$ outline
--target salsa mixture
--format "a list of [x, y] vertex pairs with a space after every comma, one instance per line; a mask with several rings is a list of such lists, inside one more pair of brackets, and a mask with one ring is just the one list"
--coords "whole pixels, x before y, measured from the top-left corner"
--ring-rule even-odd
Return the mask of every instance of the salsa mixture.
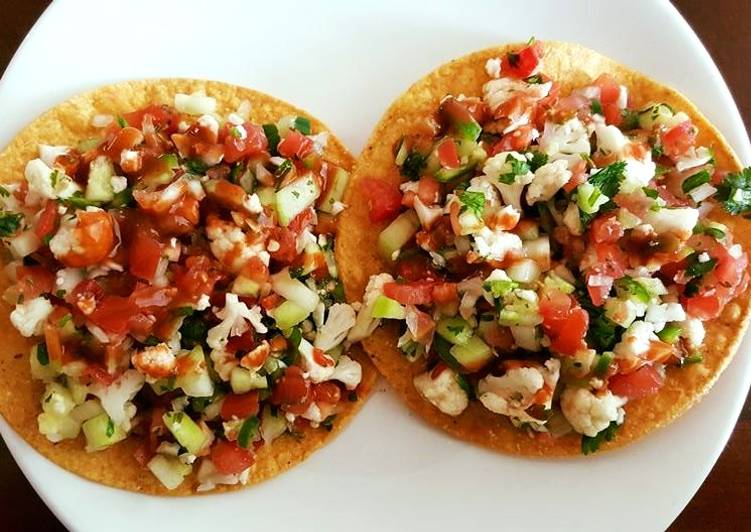
[[32, 376], [45, 384], [37, 427], [52, 443], [85, 435], [87, 452], [99, 451], [131, 436], [142, 439], [135, 457], [169, 489], [177, 488], [195, 468], [199, 491], [219, 484], [247, 483], [258, 450], [281, 436], [296, 437], [309, 427], [330, 431], [342, 402], [356, 401], [363, 368], [346, 354], [345, 338], [355, 322], [355, 310], [345, 303], [333, 256], [335, 216], [344, 206], [339, 202], [349, 177], [345, 169], [323, 158], [328, 133], [312, 134], [310, 121], [303, 116], [282, 116], [277, 123], [249, 123], [250, 101], [225, 117], [216, 114], [216, 100], [202, 93], [174, 95], [174, 106], [152, 105], [120, 116], [96, 115], [91, 122], [102, 133], [75, 146], [39, 145], [39, 157], [27, 162], [23, 180], [0, 186], [0, 234], [7, 248], [5, 273], [13, 280], [3, 298], [14, 307], [9, 319], [22, 335], [36, 340], [30, 356]]
[[557, 82], [544, 74], [542, 46], [533, 40], [523, 49], [486, 61], [488, 79], [479, 95], [445, 95], [433, 116], [394, 146], [394, 171], [404, 176], [400, 186], [375, 178], [361, 179], [371, 222], [390, 222], [378, 237], [378, 252], [393, 268], [370, 278], [350, 339], [363, 339], [384, 319], [400, 321], [399, 347], [408, 360], [423, 363], [429, 369], [412, 380], [421, 397], [449, 416], [459, 416], [473, 400], [536, 437], [559, 437], [572, 432], [580, 435], [585, 455], [616, 435], [627, 401], [655, 394], [665, 383], [667, 367], [701, 363], [706, 321], [717, 318], [725, 305], [746, 289], [748, 258], [726, 226], [709, 220], [708, 213], [721, 207], [735, 215], [751, 210], [751, 169], [731, 174], [716, 166], [711, 147], [697, 145], [697, 128], [685, 113], [659, 102], [636, 108], [631, 105], [627, 88], [606, 74], [564, 96]]

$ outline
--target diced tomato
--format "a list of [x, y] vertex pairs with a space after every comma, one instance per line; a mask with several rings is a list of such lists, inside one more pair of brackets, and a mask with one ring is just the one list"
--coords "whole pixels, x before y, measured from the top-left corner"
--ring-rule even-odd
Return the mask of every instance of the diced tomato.
[[458, 301], [458, 292], [456, 283], [446, 282], [438, 282], [433, 285], [432, 294], [433, 299], [436, 304], [450, 304]]
[[223, 401], [220, 413], [222, 419], [226, 421], [230, 420], [235, 417], [242, 419], [252, 416], [257, 415], [259, 411], [259, 395], [257, 391], [253, 391], [242, 394], [238, 394], [232, 393], [226, 396]]
[[451, 137], [447, 138], [438, 146], [437, 151], [439, 161], [442, 167], [447, 168], [457, 168], [460, 164], [456, 143]]
[[424, 254], [401, 254], [397, 260], [396, 269], [397, 277], [409, 282], [421, 280], [434, 280], [440, 277], [431, 264], [431, 262]]
[[218, 472], [224, 474], [229, 475], [238, 474], [251, 466], [254, 462], [254, 458], [250, 451], [242, 448], [235, 442], [230, 442], [220, 438], [213, 446], [210, 454], [211, 460]]
[[481, 99], [471, 99], [457, 100], [455, 97], [451, 96], [444, 99], [441, 103], [439, 110], [439, 115], [443, 123], [450, 126], [461, 124], [471, 123], [473, 120], [481, 124], [487, 121], [489, 113], [487, 106]]
[[125, 127], [115, 132], [113, 136], [101, 147], [102, 153], [116, 163], [119, 164], [122, 151], [128, 149], [134, 148], [143, 142], [144, 136], [140, 129], [133, 127]]
[[384, 295], [405, 305], [417, 305], [428, 304], [433, 301], [433, 292], [434, 282], [430, 281], [417, 281], [409, 283], [388, 283], [384, 284], [383, 289]]
[[603, 113], [605, 118], [606, 124], [610, 125], [619, 126], [623, 119], [621, 109], [617, 103], [611, 103], [607, 104], [603, 104]]
[[104, 211], [91, 212], [79, 210], [76, 214], [77, 220], [73, 235], [77, 242], [76, 246], [65, 255], [57, 258], [66, 266], [79, 268], [93, 265], [100, 262], [106, 258], [115, 246], [114, 222], [110, 214]]
[[620, 93], [620, 86], [612, 76], [606, 73], [599, 76], [595, 81], [595, 85], [600, 89], [600, 103], [604, 105], [616, 103], [618, 101]]
[[586, 311], [581, 308], [574, 298], [561, 292], [554, 291], [545, 295], [540, 302], [540, 312], [543, 318], [543, 328], [551, 340], [551, 349], [564, 355], [574, 356], [577, 351], [587, 347], [584, 338], [588, 330], [589, 317]]
[[722, 309], [722, 302], [717, 294], [701, 295], [698, 295], [686, 298], [683, 301], [687, 313], [690, 317], [705, 320], [716, 318], [720, 313]]
[[54, 234], [57, 227], [58, 221], [57, 202], [54, 200], [47, 200], [38, 220], [34, 230], [37, 237], [42, 240]]
[[505, 135], [490, 148], [489, 157], [505, 151], [523, 151], [528, 148], [532, 140], [532, 134], [533, 126], [529, 125], [524, 125]]
[[614, 280], [623, 277], [628, 259], [624, 253], [616, 243], [595, 243], [594, 248], [597, 259], [597, 264], [585, 272], [588, 292], [592, 301], [595, 306], [601, 306], [604, 302], [611, 290]]
[[589, 229], [589, 235], [591, 240], [596, 243], [612, 243], [617, 242], [624, 234], [624, 228], [613, 213], [608, 215], [600, 216], [593, 220]]
[[188, 257], [185, 263], [186, 269], [182, 269], [176, 273], [173, 280], [174, 284], [178, 289], [180, 296], [186, 300], [194, 301], [203, 294], [211, 294], [215, 283], [221, 278], [221, 274], [213, 265], [212, 261], [209, 257], [202, 255]]
[[177, 130], [180, 119], [179, 113], [170, 106], [152, 104], [139, 110], [123, 114], [123, 117], [130, 126], [141, 129], [143, 125], [144, 118], [149, 114], [152, 123], [155, 128], [167, 134], [170, 134]]
[[231, 336], [228, 341], [226, 347], [226, 351], [233, 353], [238, 352], [247, 352], [253, 349], [256, 343], [252, 327], [242, 334], [237, 336]]
[[[239, 126], [234, 126], [226, 125], [227, 132], [224, 138], [224, 161], [228, 163], [233, 163], [243, 158], [261, 154], [267, 150], [268, 146], [268, 142], [262, 127], [251, 123], [246, 123]], [[242, 134], [235, 133], [239, 128], [243, 128], [246, 136], [242, 139]]]
[[329, 381], [313, 385], [312, 390], [313, 399], [317, 403], [324, 403], [334, 405], [339, 402], [341, 395], [341, 391], [339, 387], [336, 383]]
[[530, 76], [538, 66], [543, 54], [542, 46], [539, 42], [535, 42], [517, 52], [506, 54], [502, 59], [502, 64], [501, 71], [502, 75], [517, 78], [526, 78]]
[[285, 264], [290, 264], [294, 262], [297, 257], [297, 253], [296, 248], [297, 244], [296, 239], [297, 237], [295, 233], [287, 228], [274, 226], [269, 233], [269, 240], [275, 240], [279, 245], [278, 249], [270, 252], [271, 257], [276, 261]]
[[306, 380], [303, 374], [303, 370], [297, 366], [291, 366], [286, 369], [284, 373], [275, 384], [271, 398], [273, 404], [285, 406], [302, 404], [308, 399], [311, 391], [310, 383]]
[[99, 301], [104, 295], [104, 289], [93, 279], [88, 279], [76, 285], [67, 299], [69, 303], [73, 304], [81, 312], [86, 315], [91, 314]]
[[161, 258], [162, 246], [157, 234], [154, 230], [144, 226], [139, 226], [136, 230], [132, 241], [129, 248], [129, 271], [134, 276], [152, 282]]
[[109, 373], [106, 369], [99, 365], [95, 364], [89, 364], [83, 369], [82, 378], [83, 383], [90, 382], [107, 386], [111, 384], [116, 380], [118, 375]]
[[322, 350], [314, 347], [312, 357], [315, 363], [321, 366], [326, 367], [330, 367], [335, 365], [335, 361], [330, 357]]
[[279, 143], [276, 150], [284, 157], [290, 158], [295, 156], [302, 160], [313, 151], [313, 144], [311, 140], [296, 130], [290, 130], [284, 138]]
[[130, 296], [131, 301], [138, 307], [142, 309], [150, 309], [156, 307], [167, 307], [178, 293], [178, 288], [174, 287], [160, 287], [147, 285], [142, 283], [138, 283]]
[[42, 266], [25, 266], [21, 265], [16, 268], [17, 286], [25, 299], [32, 299], [44, 293], [52, 293], [55, 285], [55, 274]]
[[575, 162], [574, 166], [571, 170], [572, 176], [567, 183], [563, 187], [566, 192], [570, 192], [574, 190], [577, 186], [586, 181], [586, 162], [583, 160], [579, 160]]
[[654, 367], [650, 365], [646, 365], [631, 373], [615, 375], [609, 379], [608, 387], [613, 394], [631, 399], [635, 399], [654, 394], [661, 388], [664, 383], [664, 379]]
[[593, 285], [589, 284], [589, 279], [590, 275], [587, 273], [587, 278], [588, 282], [587, 287], [588, 293], [594, 305], [599, 307], [603, 305], [606, 299], [607, 299], [612, 288], [613, 280], [611, 279], [609, 283], [603, 284]]
[[401, 208], [402, 196], [397, 184], [393, 184], [381, 179], [373, 178], [363, 178], [359, 184], [360, 188], [367, 199], [369, 210], [369, 215], [370, 221], [375, 223], [390, 220], [397, 216]]
[[688, 149], [695, 145], [697, 130], [689, 119], [678, 124], [661, 134], [663, 149], [665, 154], [674, 158], [678, 157], [685, 153]]
[[263, 309], [267, 311], [271, 310], [275, 308], [280, 305], [283, 299], [282, 297], [275, 293], [270, 294], [260, 299], [260, 304]]
[[139, 314], [139, 308], [130, 298], [108, 295], [103, 297], [94, 310], [89, 316], [90, 321], [108, 333], [123, 334], [128, 331], [130, 317]]
[[437, 180], [429, 176], [422, 176], [419, 181], [418, 186], [418, 192], [417, 194], [423, 204], [428, 205], [432, 205], [438, 202], [441, 196], [441, 185]]

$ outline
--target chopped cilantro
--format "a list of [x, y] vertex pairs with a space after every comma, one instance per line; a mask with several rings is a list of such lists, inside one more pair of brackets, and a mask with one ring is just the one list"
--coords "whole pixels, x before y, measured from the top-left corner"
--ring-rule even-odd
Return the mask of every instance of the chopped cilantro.
[[643, 191], [646, 196], [652, 199], [657, 199], [659, 194], [657, 190], [650, 188], [646, 186], [642, 188]]
[[251, 416], [244, 421], [238, 433], [237, 440], [238, 446], [247, 449], [250, 445], [258, 433], [258, 431], [260, 424], [259, 419], [255, 416]]
[[87, 199], [81, 192], [76, 192], [67, 198], [63, 199], [62, 202], [65, 206], [70, 207], [76, 209], [85, 209], [91, 206], [99, 206], [100, 202]]
[[625, 108], [621, 111], [622, 121], [620, 126], [622, 130], [628, 130], [635, 129], [639, 127], [639, 112], [629, 109]]
[[194, 308], [193, 308], [189, 306], [183, 306], [177, 308], [173, 310], [174, 315], [179, 317], [186, 316], [191, 316], [194, 312]]
[[205, 173], [208, 167], [203, 161], [196, 159], [186, 159], [184, 163], [187, 170], [191, 173], [197, 175], [201, 175]]
[[530, 171], [534, 172], [542, 166], [548, 163], [548, 155], [543, 152], [539, 151], [531, 151], [527, 154], [531, 153], [532, 155], [531, 159], [529, 159], [529, 167]]
[[123, 128], [128, 127], [129, 124], [128, 123], [123, 116], [119, 115], [116, 118], [117, 124], [118, 122], [119, 127]]
[[412, 180], [418, 180], [420, 177], [422, 172], [426, 165], [426, 157], [422, 153], [415, 151], [411, 151], [407, 156], [401, 166], [400, 170], [402, 175]]
[[200, 314], [195, 313], [186, 317], [179, 330], [181, 337], [181, 346], [185, 349], [191, 349], [194, 347], [203, 343], [206, 337], [209, 328], [207, 323]]
[[456, 359], [450, 352], [452, 344], [439, 335], [436, 335], [433, 344], [438, 355], [451, 369], [458, 372], [461, 367], [459, 363]]
[[56, 187], [58, 182], [60, 178], [60, 173], [56, 168], [50, 175], [50, 180], [53, 187]]
[[600, 352], [610, 351], [613, 347], [620, 339], [623, 329], [604, 315], [604, 308], [594, 306], [584, 285], [580, 283], [576, 292], [576, 297], [580, 304], [588, 313], [590, 325], [586, 337], [587, 342], [590, 347]]
[[285, 176], [288, 172], [292, 170], [293, 166], [292, 162], [288, 159], [285, 159], [277, 168], [275, 172], [275, 177], [281, 177]]
[[685, 179], [682, 184], [682, 189], [685, 194], [704, 184], [709, 183], [711, 178], [709, 173], [707, 170], [703, 170]]
[[593, 369], [594, 374], [600, 377], [604, 377], [607, 373], [614, 359], [613, 354], [609, 352], [605, 352], [600, 355], [598, 355], [594, 364]]
[[311, 125], [309, 119], [301, 116], [297, 116], [294, 121], [293, 128], [304, 135], [309, 135], [311, 132]]
[[532, 84], [539, 84], [543, 83], [543, 80], [541, 75], [538, 74], [527, 77], [524, 81], [527, 83]]
[[459, 193], [458, 197], [461, 203], [462, 203], [461, 212], [470, 211], [479, 219], [483, 217], [485, 202], [485, 196], [483, 192], [464, 191]]
[[0, 196], [5, 197], [9, 197], [10, 195], [10, 193], [5, 187], [1, 186], [0, 187]]
[[663, 151], [663, 146], [660, 144], [654, 144], [651, 150], [652, 156], [655, 160], [656, 159], [662, 156], [664, 152]]
[[269, 153], [273, 155], [277, 153], [277, 147], [281, 139], [278, 130], [277, 126], [274, 124], [263, 124], [263, 130], [268, 142]]
[[332, 414], [323, 420], [320, 425], [330, 432], [333, 428], [333, 424], [337, 416], [336, 414]]
[[15, 233], [20, 227], [23, 215], [19, 213], [1, 212], [0, 215], [0, 236], [7, 237]]
[[619, 427], [616, 421], [612, 421], [609, 426], [598, 433], [595, 437], [582, 436], [581, 445], [581, 452], [585, 455], [592, 454], [598, 450], [603, 441], [612, 441], [614, 438]]
[[688, 356], [681, 359], [680, 364], [681, 367], [688, 365], [702, 363], [704, 359], [703, 358], [703, 354], [699, 352], [696, 352]]
[[716, 259], [710, 257], [709, 260], [702, 262], [698, 259], [701, 253], [697, 252], [693, 252], [687, 259], [686, 275], [690, 277], [700, 277], [713, 270], [717, 262]]
[[49, 356], [46, 344], [42, 342], [37, 345], [36, 355], [37, 359], [40, 365], [45, 366], [49, 364]]
[[133, 189], [130, 187], [128, 187], [123, 190], [114, 194], [111, 204], [114, 208], [125, 208], [133, 205], [134, 201], [133, 194]]
[[626, 165], [626, 161], [618, 161], [600, 170], [590, 177], [588, 181], [593, 185], [598, 187], [602, 193], [611, 198], [617, 194], [622, 180]]
[[457, 373], [455, 378], [457, 383], [467, 395], [470, 399], [474, 398], [474, 392], [471, 386], [465, 376], [461, 374]]
[[115, 431], [115, 427], [113, 422], [112, 419], [108, 419], [106, 430], [106, 435], [108, 438], [113, 436], [113, 435]]
[[693, 234], [705, 234], [714, 238], [718, 240], [724, 239], [726, 236], [725, 232], [718, 228], [699, 224], [693, 230]]
[[751, 208], [751, 167], [747, 167], [740, 172], [726, 175], [722, 182], [718, 187], [718, 191], [716, 195], [716, 199], [721, 202], [726, 211], [732, 214], [740, 214], [748, 212]]
[[688, 297], [692, 297], [698, 294], [699, 292], [701, 282], [701, 278], [697, 277], [688, 282], [685, 287], [684, 292], [684, 296]]
[[527, 174], [530, 170], [530, 166], [526, 161], [518, 160], [514, 158], [511, 158], [510, 163], [511, 171], [505, 174], [500, 175], [498, 179], [505, 184], [510, 184], [514, 183], [516, 176], [521, 175]]
[[603, 109], [601, 103], [598, 99], [593, 99], [595, 100], [592, 100], [590, 105], [590, 109], [593, 114], [596, 114], [603, 115]]

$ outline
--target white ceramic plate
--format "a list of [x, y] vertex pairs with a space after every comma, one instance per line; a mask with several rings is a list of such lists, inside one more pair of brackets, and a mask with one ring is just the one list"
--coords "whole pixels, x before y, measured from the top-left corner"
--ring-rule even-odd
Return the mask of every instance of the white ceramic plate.
[[[355, 154], [359, 151], [385, 107], [413, 81], [444, 61], [494, 44], [536, 37], [580, 42], [682, 90], [721, 129], [746, 165], [751, 161], [751, 150], [742, 122], [723, 80], [699, 40], [667, 1], [593, 2], [522, 1], [482, 2], [436, 1], [422, 4], [388, 0], [366, 5], [362, 2], [257, 2], [183, 1], [179, 3], [142, 0], [115, 3], [63, 0], [54, 2], [29, 34], [0, 84], [0, 144], [4, 144], [38, 113], [71, 95], [104, 83], [133, 78], [181, 76], [217, 79], [253, 87], [295, 103], [327, 122]], [[467, 525], [510, 529], [663, 530], [691, 498], [718, 457], [733, 428], [751, 379], [751, 358], [738, 356], [703, 403], [673, 425], [622, 451], [563, 461], [529, 460], [496, 455], [452, 439], [411, 417], [389, 391], [378, 391], [345, 433], [302, 465], [272, 481], [244, 492], [186, 499], [148, 497], [99, 486], [68, 473], [39, 456], [0, 420], [0, 430], [18, 463], [47, 504], [69, 528], [79, 530], [196, 530], [220, 527], [225, 530], [279, 529], [284, 530], [456, 530]]]

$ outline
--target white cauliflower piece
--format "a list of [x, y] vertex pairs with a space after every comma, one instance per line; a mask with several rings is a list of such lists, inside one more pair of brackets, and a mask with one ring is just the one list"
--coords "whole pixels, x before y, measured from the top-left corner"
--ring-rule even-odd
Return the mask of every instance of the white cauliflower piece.
[[522, 242], [519, 236], [515, 234], [496, 229], [494, 230], [484, 226], [480, 231], [473, 235], [474, 239], [474, 248], [478, 255], [489, 260], [503, 260], [507, 253], [511, 251], [520, 251], [523, 247]]
[[654, 328], [653, 324], [645, 321], [634, 321], [623, 334], [620, 342], [615, 345], [613, 351], [616, 357], [625, 358], [630, 358], [634, 357], [639, 358], [650, 349], [650, 341], [659, 339], [654, 333]]
[[548, 95], [552, 86], [552, 82], [536, 84], [532, 84], [512, 78], [505, 77], [488, 81], [483, 86], [483, 99], [488, 105], [491, 111], [495, 111], [498, 107], [519, 93], [522, 93], [534, 101], [540, 100]]
[[81, 187], [59, 169], [52, 169], [40, 159], [33, 159], [26, 164], [25, 171], [25, 177], [28, 183], [30, 193], [34, 196], [41, 198], [53, 199], [58, 198], [67, 198], [71, 196], [76, 192], [81, 192]]
[[682, 321], [679, 325], [682, 329], [681, 336], [686, 339], [690, 347], [697, 348], [701, 346], [705, 338], [705, 329], [702, 321], [698, 319], [693, 318]]
[[174, 105], [177, 111], [193, 115], [200, 115], [214, 113], [216, 109], [216, 98], [206, 96], [205, 91], [196, 91], [189, 95], [178, 93], [174, 95]]
[[67, 294], [71, 292], [79, 283], [83, 281], [84, 277], [82, 270], [77, 268], [62, 268], [56, 272], [55, 285], [55, 291], [59, 291], [61, 290]]
[[615, 421], [620, 425], [623, 421], [624, 412], [622, 407], [626, 404], [627, 399], [612, 394], [609, 390], [601, 395], [595, 395], [587, 389], [568, 386], [561, 395], [561, 408], [565, 417], [576, 432], [592, 437], [609, 426], [611, 422]]
[[473, 185], [477, 187], [481, 186], [481, 182], [487, 181], [495, 187], [500, 193], [504, 203], [513, 206], [517, 209], [521, 210], [521, 195], [525, 186], [533, 181], [534, 175], [532, 172], [516, 175], [513, 183], [508, 184], [500, 182], [498, 178], [502, 175], [506, 175], [512, 171], [511, 163], [512, 159], [524, 162], [528, 161], [525, 157], [517, 152], [501, 152], [492, 157], [487, 159], [483, 167], [483, 175], [472, 180]]
[[131, 401], [143, 386], [145, 381], [144, 376], [134, 369], [127, 370], [108, 386], [101, 384], [95, 384], [90, 387], [90, 392], [100, 399], [101, 406], [112, 420], [114, 424], [120, 427], [127, 433], [130, 429], [130, 422], [136, 413], [136, 407]]
[[539, 141], [540, 146], [547, 155], [554, 155], [559, 153], [568, 154], [578, 154], [583, 153], [589, 155], [591, 150], [587, 129], [584, 126], [577, 118], [572, 118], [562, 124], [557, 124], [550, 122], [546, 122], [543, 133]]
[[568, 170], [568, 163], [564, 160], [558, 160], [541, 166], [534, 174], [534, 178], [527, 190], [526, 197], [528, 204], [532, 205], [539, 201], [546, 201], [552, 198], [558, 190], [571, 179], [572, 172]]
[[644, 320], [648, 322], [652, 323], [655, 332], [661, 331], [665, 326], [667, 322], [682, 321], [686, 319], [686, 314], [682, 306], [678, 303], [673, 302], [660, 304], [652, 302], [648, 306]]
[[38, 149], [39, 157], [45, 164], [51, 168], [55, 165], [55, 161], [59, 156], [67, 154], [70, 150], [70, 146], [58, 145], [53, 145], [39, 144]]
[[671, 233], [684, 240], [689, 238], [693, 233], [693, 229], [698, 222], [699, 216], [699, 210], [689, 207], [683, 207], [679, 208], [662, 208], [656, 211], [649, 211], [644, 217], [644, 221], [652, 226], [654, 230], [657, 234]]
[[[328, 355], [320, 352], [317, 358], [315, 354], [314, 347], [306, 339], [301, 339], [300, 345], [298, 346], [298, 350], [301, 356], [302, 366], [306, 373], [308, 373], [311, 382], [318, 383], [330, 380], [335, 371], [335, 361]], [[325, 362], [321, 365], [316, 358], [322, 359]]]
[[218, 485], [235, 485], [239, 483], [243, 485], [247, 484], [251, 468], [251, 466], [238, 474], [223, 474], [219, 472], [209, 458], [203, 458], [197, 472], [197, 479], [199, 483], [197, 490], [199, 492], [209, 491], [213, 489]]
[[10, 315], [10, 320], [13, 325], [23, 336], [28, 337], [42, 334], [45, 321], [54, 308], [48, 300], [41, 296], [23, 302], [17, 305]]
[[619, 157], [623, 149], [629, 142], [618, 127], [611, 125], [598, 124], [595, 128], [595, 133], [597, 141], [598, 150], [606, 154], [614, 154]]
[[319, 328], [314, 343], [315, 347], [325, 352], [330, 350], [343, 342], [351, 328], [355, 325], [356, 319], [356, 314], [354, 310], [350, 305], [342, 303], [335, 303], [329, 308], [327, 320], [323, 326]]
[[440, 218], [443, 214], [443, 208], [439, 206], [428, 207], [416, 196], [414, 199], [413, 207], [423, 228], [430, 228], [436, 220]]
[[457, 287], [458, 291], [462, 296], [459, 307], [459, 312], [462, 318], [474, 324], [474, 318], [476, 311], [476, 304], [480, 297], [484, 296], [483, 285], [483, 281], [482, 277], [474, 277], [460, 282]]
[[262, 240], [255, 239], [243, 232], [241, 228], [232, 223], [217, 219], [210, 219], [207, 224], [206, 231], [211, 251], [217, 259], [234, 272], [241, 270], [253, 256], [258, 256], [267, 266], [270, 258]]
[[215, 314], [222, 322], [209, 330], [207, 336], [207, 344], [213, 349], [223, 349], [230, 336], [238, 336], [247, 331], [250, 323], [257, 332], [264, 335], [267, 331], [266, 326], [261, 322], [262, 316], [261, 309], [257, 304], [250, 308], [243, 302], [239, 301], [238, 296], [232, 293], [225, 294], [225, 307]]
[[651, 156], [648, 152], [644, 159], [639, 160], [629, 157], [625, 158], [626, 166], [624, 170], [624, 178], [619, 189], [622, 193], [629, 193], [648, 185], [654, 177], [656, 169], [656, 164], [651, 160]]
[[333, 372], [330, 377], [330, 380], [336, 380], [344, 384], [348, 390], [354, 390], [360, 383], [362, 379], [362, 368], [359, 362], [355, 361], [346, 355], [341, 355]]
[[382, 273], [377, 275], [371, 276], [365, 290], [361, 306], [357, 314], [356, 322], [348, 334], [348, 341], [352, 342], [356, 342], [368, 337], [379, 324], [380, 320], [371, 318], [372, 308], [374, 303], [378, 296], [383, 293], [383, 285], [394, 281], [393, 277], [387, 273]]
[[451, 368], [444, 368], [436, 378], [433, 378], [431, 371], [418, 375], [413, 379], [413, 383], [418, 392], [428, 401], [445, 414], [452, 416], [457, 416], [463, 412], [469, 404], [469, 400], [466, 392], [462, 389], [457, 380], [457, 374]]

